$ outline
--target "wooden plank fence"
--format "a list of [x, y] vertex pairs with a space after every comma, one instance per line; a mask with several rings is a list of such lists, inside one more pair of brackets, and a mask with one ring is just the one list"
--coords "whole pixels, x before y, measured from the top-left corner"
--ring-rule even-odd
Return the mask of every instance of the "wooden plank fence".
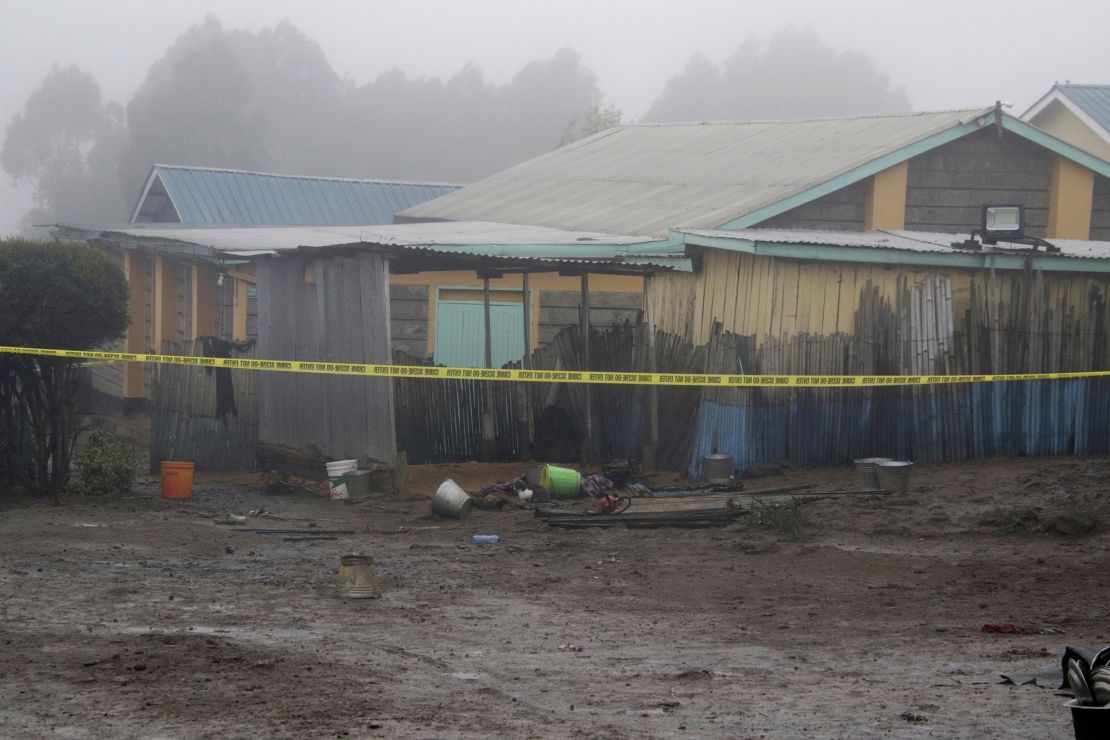
[[[759, 462], [786, 461], [798, 465], [841, 465], [856, 457], [879, 455], [928, 463], [997, 456], [1088, 454], [1110, 452], [1110, 380], [1091, 379], [873, 388], [657, 388], [660, 424], [656, 460], [659, 467], [700, 473], [699, 459], [714, 449], [733, 454], [738, 468]], [[850, 332], [757, 338], [712, 329], [707, 345], [695, 346], [686, 338], [657, 330], [655, 366], [662, 373], [777, 373], [875, 375], [1072, 371], [1110, 368], [1110, 301], [1099, 284], [1051, 286], [1034, 273], [1003, 292], [989, 276], [974, 280], [958, 301], [947, 278], [937, 275], [916, 282], [902, 278], [888, 297], [869, 281], [862, 285]], [[393, 382], [398, 446], [414, 464], [474, 460], [483, 457], [483, 416], [489, 413], [493, 429], [492, 455], [498, 460], [544, 459], [575, 462], [586, 425], [585, 387], [579, 384], [507, 383], [396, 378]], [[253, 468], [257, 433], [256, 373], [233, 371], [238, 415], [224, 424], [215, 418], [215, 379], [202, 368], [159, 366], [152, 425], [152, 462], [178, 457], [197, 461], [201, 468]], [[649, 387], [612, 385], [592, 393], [593, 459], [638, 458], [650, 436]], [[647, 370], [650, 364], [647, 326], [625, 324], [590, 334], [591, 371]], [[530, 369], [582, 370], [578, 327], [568, 327], [526, 360]], [[410, 365], [424, 362], [398, 352], [393, 361]], [[173, 353], [195, 354], [192, 344], [167, 347]]]
[[[183, 460], [195, 462], [198, 470], [222, 470], [253, 469], [257, 466], [256, 451], [258, 444], [258, 406], [256, 390], [258, 372], [229, 369], [238, 415], [226, 415], [225, 421], [216, 418], [216, 370], [180, 365], [155, 365], [152, 398], [150, 460], [152, 472], [156, 471], [163, 460]], [[203, 356], [200, 341], [165, 342], [163, 353], [190, 356]], [[253, 358], [257, 352], [253, 348], [245, 353], [236, 353], [236, 357]]]
[[[582, 384], [534, 383], [520, 384], [459, 380], [423, 380], [398, 378], [393, 380], [399, 448], [406, 451], [411, 464], [479, 459], [482, 452], [482, 416], [487, 404], [492, 410], [497, 460], [529, 459], [534, 454], [544, 459], [574, 460], [586, 426], [585, 388]], [[593, 459], [638, 458], [650, 435], [648, 387], [611, 385], [592, 395]], [[689, 458], [701, 391], [697, 388], [670, 387], [659, 390], [660, 416], [668, 421], [660, 427], [660, 465], [678, 469], [685, 466]], [[591, 330], [591, 370], [621, 372], [648, 367], [648, 327], [625, 323], [608, 330]], [[677, 336], [658, 332], [656, 340], [656, 362], [661, 372], [692, 373], [705, 371], [706, 351]], [[529, 355], [528, 368], [551, 370], [582, 370], [578, 327], [563, 328], [550, 343]], [[398, 353], [394, 359], [398, 364], [423, 364], [420, 360]], [[505, 367], [521, 367], [518, 362]]]
[[[711, 450], [715, 438], [721, 451], [732, 453], [739, 468], [758, 462], [783, 461], [805, 465], [844, 464], [853, 458], [876, 455], [929, 463], [997, 456], [1092, 454], [1110, 452], [1110, 380], [1082, 379], [859, 389], [707, 389], [701, 404], [691, 473], [700, 473], [700, 458]], [[714, 330], [708, 351], [717, 372], [740, 372], [745, 362], [750, 372], [843, 375], [869, 374], [912, 375], [1061, 372], [1110, 368], [1110, 313], [1104, 293], [1092, 282], [1079, 311], [1067, 285], [1051, 296], [1039, 274], [1033, 274], [1005, 297], [990, 278], [973, 281], [965, 315], [955, 314], [951, 283], [941, 276], [913, 283], [900, 280], [893, 307], [870, 282], [862, 289], [853, 333], [768, 338], [751, 352], [752, 339]]]

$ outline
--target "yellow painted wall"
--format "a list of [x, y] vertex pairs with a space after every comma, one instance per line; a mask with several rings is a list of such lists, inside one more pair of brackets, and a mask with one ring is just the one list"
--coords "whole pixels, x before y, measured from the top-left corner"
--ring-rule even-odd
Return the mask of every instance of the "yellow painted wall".
[[[484, 282], [474, 271], [430, 271], [410, 274], [390, 274], [391, 285], [418, 285], [428, 287], [428, 327], [427, 350], [429, 354], [434, 353], [436, 318], [436, 289], [466, 287], [480, 291], [464, 297], [481, 301]], [[555, 272], [529, 273], [531, 332], [533, 350], [536, 346], [539, 332], [540, 291], [580, 291], [580, 279], [576, 276], [564, 276]], [[590, 292], [608, 292], [643, 293], [643, 278], [638, 276], [590, 274], [588, 282]], [[520, 301], [523, 277], [517, 273], [497, 278], [490, 278], [490, 286], [493, 300]], [[461, 298], [465, 295], [453, 292], [454, 298]]]
[[[663, 273], [653, 277], [651, 298], [658, 328], [691, 337], [696, 344], [707, 343], [714, 320], [722, 323], [725, 330], [744, 335], [754, 335], [759, 343], [769, 338], [782, 339], [803, 333], [824, 335], [853, 332], [861, 291], [870, 279], [883, 296], [895, 304], [898, 279], [903, 276], [912, 284], [933, 276], [949, 278], [952, 287], [953, 321], [958, 326], [969, 303], [972, 277], [981, 281], [989, 278], [990, 272], [959, 269], [925, 268], [792, 260], [706, 249], [702, 269], [694, 274]], [[1041, 276], [1049, 301], [1064, 295], [1070, 305], [1081, 308], [1093, 279], [1082, 274], [1046, 273]], [[1008, 302], [1012, 290], [1019, 290], [1023, 276], [1020, 271], [998, 271], [994, 280], [1000, 302]], [[1104, 290], [1109, 281], [1101, 280]]]
[[865, 205], [864, 230], [891, 229], [903, 229], [905, 224], [906, 192], [908, 177], [908, 160], [873, 175], [867, 193], [867, 200]]
[[1106, 160], [1110, 160], [1110, 144], [1102, 138], [1062, 104], [1054, 101], [1029, 121], [1033, 124], [1060, 139]]
[[1058, 155], [1052, 163], [1049, 214], [1046, 236], [1052, 238], [1089, 239], [1093, 202], [1094, 172]]

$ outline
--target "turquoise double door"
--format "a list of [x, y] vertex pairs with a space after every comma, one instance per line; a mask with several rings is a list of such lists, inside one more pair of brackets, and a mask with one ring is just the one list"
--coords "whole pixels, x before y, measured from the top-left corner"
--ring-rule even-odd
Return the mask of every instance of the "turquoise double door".
[[[484, 303], [479, 301], [451, 300], [437, 300], [436, 310], [435, 362], [442, 365], [464, 367], [485, 367], [485, 336]], [[496, 368], [513, 361], [519, 361], [524, 355], [523, 303], [490, 302], [490, 318], [492, 341], [492, 366]]]

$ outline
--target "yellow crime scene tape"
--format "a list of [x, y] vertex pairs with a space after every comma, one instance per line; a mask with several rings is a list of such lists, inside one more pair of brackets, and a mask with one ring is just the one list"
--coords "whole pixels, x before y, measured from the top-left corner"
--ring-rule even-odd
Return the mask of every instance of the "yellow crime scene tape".
[[1110, 376], [1110, 371], [1096, 371], [1056, 373], [957, 375], [806, 375], [694, 374], [479, 368], [277, 360], [221, 358], [0, 346], [0, 353], [57, 357], [85, 360], [87, 364], [133, 362], [247, 370], [371, 377], [498, 381], [583, 383], [587, 384], [722, 387], [870, 387], [912, 386], [1011, 381], [1078, 379]]

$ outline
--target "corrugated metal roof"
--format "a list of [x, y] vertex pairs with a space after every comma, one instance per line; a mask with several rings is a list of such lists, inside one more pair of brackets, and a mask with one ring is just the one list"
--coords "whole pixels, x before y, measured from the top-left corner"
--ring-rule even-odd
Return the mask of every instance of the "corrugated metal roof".
[[982, 109], [904, 115], [793, 121], [642, 125], [617, 127], [559, 149], [457, 191], [403, 212], [404, 217], [459, 220], [473, 219], [615, 233], [663, 235], [672, 227], [712, 228], [806, 190], [878, 158], [985, 115]]
[[[967, 234], [961, 234], [899, 230], [853, 232], [791, 229], [766, 229], [755, 228], [736, 230], [706, 229], [681, 229], [682, 234], [757, 243], [886, 249], [919, 252], [967, 254], [968, 250], [952, 247], [952, 242], [961, 242], [971, 237]], [[1059, 253], [1037, 252], [1041, 256], [1110, 260], [1110, 242], [1052, 238], [1046, 240], [1061, 249]], [[984, 246], [981, 254], [1011, 250], [1030, 250], [1029, 245], [1000, 242], [996, 247]]]
[[686, 271], [691, 269], [690, 261], [684, 256], [682, 243], [639, 236], [617, 236], [599, 233], [566, 231], [543, 227], [477, 222], [433, 222], [423, 223], [352, 227], [218, 227], [159, 224], [104, 226], [58, 225], [61, 230], [87, 238], [104, 238], [201, 256], [227, 255], [245, 258], [297, 250], [364, 244], [491, 258], [569, 262], [605, 262], [629, 265], [651, 265]]
[[295, 176], [220, 169], [158, 165], [154, 166], [134, 215], [139, 217], [155, 183], [160, 182], [183, 224], [208, 225], [371, 225], [392, 223], [395, 214], [405, 209], [457, 190], [459, 185]]
[[1110, 85], [1094, 85], [1062, 84], [1055, 87], [1103, 129], [1104, 134], [1110, 134]]

